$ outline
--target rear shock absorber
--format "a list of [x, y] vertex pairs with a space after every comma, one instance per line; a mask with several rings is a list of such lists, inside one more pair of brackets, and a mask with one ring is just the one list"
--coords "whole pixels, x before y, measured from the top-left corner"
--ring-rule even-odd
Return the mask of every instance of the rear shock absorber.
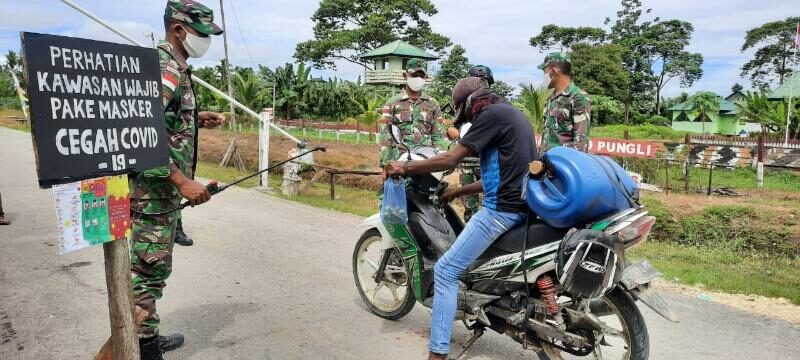
[[549, 315], [554, 315], [560, 313], [560, 307], [557, 301], [555, 285], [551, 277], [547, 275], [543, 275], [535, 282], [540, 292], [542, 301], [545, 303], [546, 309]]

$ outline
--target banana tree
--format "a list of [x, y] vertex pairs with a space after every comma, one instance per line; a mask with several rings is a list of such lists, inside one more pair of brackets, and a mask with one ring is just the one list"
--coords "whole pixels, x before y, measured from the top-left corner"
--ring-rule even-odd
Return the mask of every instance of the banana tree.
[[294, 65], [290, 63], [286, 63], [283, 67], [278, 67], [274, 70], [268, 68], [263, 66], [259, 66], [259, 77], [269, 83], [275, 84], [276, 96], [274, 107], [277, 113], [288, 119], [288, 118], [299, 117], [304, 111], [306, 107], [304, 94], [308, 87], [310, 82], [310, 74], [311, 68], [307, 67], [303, 64], [298, 64], [296, 73]]

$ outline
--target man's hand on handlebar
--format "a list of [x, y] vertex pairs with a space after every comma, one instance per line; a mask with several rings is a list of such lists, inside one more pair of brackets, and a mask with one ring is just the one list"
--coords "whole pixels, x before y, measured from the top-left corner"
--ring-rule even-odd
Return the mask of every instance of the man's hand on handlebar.
[[455, 187], [457, 188], [448, 188], [443, 191], [439, 196], [439, 201], [444, 204], [444, 203], [448, 203], [450, 202], [457, 197], [460, 196], [459, 193], [461, 188], [459, 187]]
[[385, 168], [384, 172], [387, 177], [393, 177], [406, 176], [407, 162], [395, 161], [390, 161]]

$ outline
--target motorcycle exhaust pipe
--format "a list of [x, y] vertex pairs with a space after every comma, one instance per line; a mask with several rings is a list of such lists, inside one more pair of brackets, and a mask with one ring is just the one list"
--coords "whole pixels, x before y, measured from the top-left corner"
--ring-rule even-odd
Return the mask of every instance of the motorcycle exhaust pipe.
[[[552, 338], [560, 341], [567, 346], [575, 348], [584, 348], [591, 345], [585, 337], [560, 330], [542, 322], [529, 318], [523, 328], [529, 331], [536, 333], [538, 336]], [[511, 325], [520, 328], [524, 326], [520, 323], [526, 318], [524, 311], [518, 313], [493, 306], [487, 306], [487, 312], [506, 320]]]

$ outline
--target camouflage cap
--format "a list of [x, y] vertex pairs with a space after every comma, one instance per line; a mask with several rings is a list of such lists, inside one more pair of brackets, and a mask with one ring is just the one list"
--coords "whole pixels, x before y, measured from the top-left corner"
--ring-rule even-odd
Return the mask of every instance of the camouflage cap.
[[493, 74], [490, 68], [486, 66], [482, 65], [477, 65], [470, 67], [467, 74], [471, 77], [477, 77], [486, 79], [489, 86], [491, 86], [494, 82]]
[[562, 62], [571, 63], [571, 58], [569, 53], [561, 52], [553, 52], [548, 54], [545, 58], [543, 63], [538, 66], [539, 69], [543, 70], [552, 63], [557, 62]]
[[168, 0], [165, 11], [165, 17], [171, 18], [185, 23], [200, 33], [207, 35], [220, 35], [223, 31], [219, 26], [213, 23], [214, 17], [213, 11], [209, 8], [197, 2], [190, 0]]
[[421, 71], [427, 74], [427, 63], [425, 60], [417, 58], [412, 58], [407, 61], [406, 66], [406, 72], [410, 74], [415, 73], [413, 72]]

